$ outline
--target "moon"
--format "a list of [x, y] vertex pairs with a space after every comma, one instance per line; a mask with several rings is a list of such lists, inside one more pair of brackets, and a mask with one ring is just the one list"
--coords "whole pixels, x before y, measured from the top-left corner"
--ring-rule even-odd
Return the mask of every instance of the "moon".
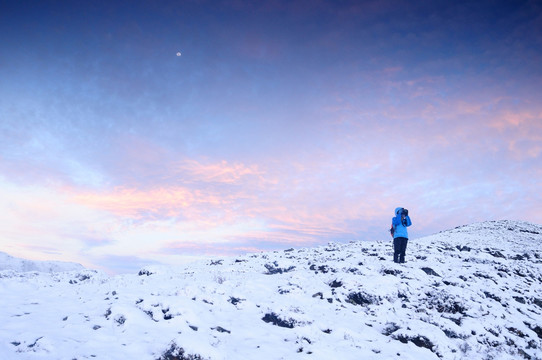
[[179, 57], [181, 56], [181, 52], [180, 51], [176, 53], [176, 56]]

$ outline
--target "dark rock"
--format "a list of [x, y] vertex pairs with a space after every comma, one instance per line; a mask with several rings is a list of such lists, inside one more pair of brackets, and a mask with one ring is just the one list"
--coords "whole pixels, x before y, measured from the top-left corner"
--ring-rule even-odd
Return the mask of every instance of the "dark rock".
[[120, 325], [122, 325], [126, 322], [126, 318], [122, 315], [121, 315], [119, 316], [115, 319], [115, 322]]
[[535, 327], [531, 327], [531, 330], [533, 330], [541, 340], [542, 338], [542, 328], [539, 326], [533, 326]]
[[231, 304], [236, 305], [241, 302], [245, 300], [245, 299], [236, 298], [234, 297], [230, 297], [230, 299], [228, 300]]
[[267, 271], [265, 274], [268, 275], [280, 274], [289, 272], [295, 269], [296, 268], [295, 266], [291, 266], [288, 268], [282, 268], [268, 264], [263, 265], [266, 267]]
[[401, 342], [407, 344], [405, 343], [411, 342], [417, 346], [419, 347], [426, 348], [432, 351], [433, 351], [434, 344], [430, 341], [427, 337], [419, 335], [414, 337], [412, 337], [401, 334], [397, 336], [393, 336], [394, 339], [401, 341]]
[[383, 335], [388, 336], [389, 336], [401, 328], [395, 323], [387, 323], [386, 326], [382, 332]]
[[84, 274], [78, 274], [77, 277], [78, 280], [82, 282], [83, 281], [85, 281], [91, 279], [91, 276]]
[[512, 297], [518, 302], [522, 304], [526, 304], [526, 302], [525, 298], [517, 296]]
[[373, 304], [378, 304], [379, 302], [379, 298], [375, 296], [368, 294], [360, 292], [355, 292], [357, 293], [351, 293], [347, 296], [346, 302], [356, 305], [365, 306]]
[[533, 358], [522, 349], [519, 349], [518, 352], [518, 354], [522, 356], [523, 358], [527, 360], [531, 360]]
[[141, 310], [150, 317], [153, 321], [158, 322], [158, 320], [154, 319], [153, 312], [150, 310]]
[[528, 260], [529, 259], [529, 255], [527, 254], [522, 254], [524, 255], [518, 254], [514, 256], [510, 259], [520, 261]]
[[43, 338], [43, 336], [38, 338], [34, 341], [35, 342], [27, 346], [28, 348], [32, 348], [36, 345], [39, 340]]
[[338, 288], [343, 286], [343, 283], [340, 281], [334, 280], [328, 285], [332, 288]]
[[466, 252], [470, 252], [472, 249], [470, 247], [466, 246], [459, 246], [459, 245], [455, 247], [461, 252], [466, 251]]
[[320, 299], [323, 299], [323, 294], [322, 292], [318, 292], [312, 295], [313, 298], [320, 297]]
[[204, 358], [199, 355], [195, 354], [186, 354], [184, 349], [182, 347], [178, 347], [176, 343], [172, 342], [169, 349], [163, 352], [160, 357], [155, 360], [204, 360]]
[[222, 333], [226, 333], [231, 334], [231, 331], [225, 329], [219, 326], [210, 329], [215, 330]]
[[383, 274], [396, 276], [402, 273], [402, 271], [395, 269], [382, 269], [381, 272]]
[[486, 291], [484, 291], [484, 296], [485, 294], [486, 298], [488, 298], [492, 299], [500, 303], [501, 303], [501, 298], [493, 294]]
[[424, 267], [420, 269], [425, 272], [427, 275], [441, 277], [441, 276], [432, 269], [428, 267]]
[[437, 307], [437, 311], [441, 313], [445, 312], [448, 313], [455, 314], [459, 313], [464, 315], [467, 309], [458, 302], [453, 302], [449, 304], [440, 305], [442, 306]]
[[453, 322], [457, 325], [460, 326], [462, 325], [462, 320], [461, 318], [447, 317], [442, 317]]
[[274, 313], [268, 313], [261, 319], [265, 322], [268, 323], [272, 323], [272, 324], [280, 327], [289, 328], [294, 328], [294, 326], [296, 322], [292, 319], [284, 320], [280, 318]]
[[499, 337], [500, 335], [498, 331], [494, 329], [490, 328], [491, 329], [485, 329], [489, 332], [496, 337]]
[[525, 334], [520, 330], [516, 328], [512, 327], [508, 327], [507, 330], [511, 333], [515, 335], [521, 337], [519, 338], [524, 338], [528, 336]]
[[493, 281], [496, 285], [497, 283], [491, 276], [480, 272], [477, 272], [473, 274], [473, 275], [479, 278], [481, 278]]
[[149, 276], [153, 274], [151, 271], [144, 269], [143, 269], [139, 271], [138, 276], [142, 276], [144, 275]]
[[325, 265], [320, 266], [318, 267], [318, 271], [323, 272], [321, 273], [325, 273], [324, 274], [329, 272], [329, 267]]
[[500, 251], [494, 250], [487, 248], [484, 249], [484, 250], [493, 257], [506, 259], [506, 258]]
[[212, 261], [211, 261], [210, 265], [212, 266], [219, 265], [223, 265], [223, 260], [221, 259], [222, 260]]
[[428, 299], [427, 303], [428, 307], [436, 309], [439, 313], [460, 314], [465, 315], [467, 309], [458, 301], [455, 300], [454, 297], [442, 292], [437, 292], [433, 293], [425, 293]]
[[455, 332], [449, 329], [444, 329], [443, 331], [446, 336], [451, 339], [456, 339], [460, 338], [458, 334]]

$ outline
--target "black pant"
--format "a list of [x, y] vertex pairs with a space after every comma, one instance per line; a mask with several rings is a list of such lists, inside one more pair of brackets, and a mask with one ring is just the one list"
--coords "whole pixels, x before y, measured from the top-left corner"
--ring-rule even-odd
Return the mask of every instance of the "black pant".
[[394, 239], [394, 262], [397, 263], [404, 263], [405, 261], [405, 254], [407, 246], [408, 239], [403, 237], [399, 237]]

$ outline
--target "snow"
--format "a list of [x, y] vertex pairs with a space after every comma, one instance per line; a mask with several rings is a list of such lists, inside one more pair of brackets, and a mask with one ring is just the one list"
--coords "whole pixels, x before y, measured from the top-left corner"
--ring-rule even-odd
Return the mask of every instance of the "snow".
[[393, 264], [391, 242], [354, 242], [347, 244], [332, 243], [322, 247], [254, 254], [195, 263], [185, 267], [148, 266], [135, 274], [110, 277], [98, 271], [79, 269], [64, 272], [0, 270], [0, 359], [328, 359], [542, 359], [542, 226], [517, 221], [500, 221], [468, 225], [424, 238], [409, 240], [406, 264]]
[[64, 271], [79, 270], [84, 269], [82, 265], [75, 263], [56, 261], [32, 261], [13, 257], [3, 252], [0, 252], [0, 271], [5, 270], [12, 270], [18, 272], [28, 272], [32, 271], [45, 272], [59, 272]]

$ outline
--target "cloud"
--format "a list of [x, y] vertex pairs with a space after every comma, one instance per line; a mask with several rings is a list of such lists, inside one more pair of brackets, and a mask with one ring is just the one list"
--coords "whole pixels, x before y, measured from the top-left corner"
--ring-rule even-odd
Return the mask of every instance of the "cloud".
[[107, 229], [111, 222], [104, 213], [92, 210], [73, 203], [68, 195], [57, 188], [16, 184], [0, 178], [0, 195], [3, 200], [0, 204], [0, 211], [4, 214], [0, 221], [0, 245], [4, 250], [12, 255], [37, 260], [75, 261], [87, 265], [91, 265], [85, 255], [85, 249], [104, 243], [104, 237], [100, 237], [96, 234], [107, 234]]
[[512, 111], [508, 110], [493, 119], [490, 126], [498, 131], [505, 140], [509, 152], [513, 154], [514, 158], [518, 160], [529, 159], [540, 159], [542, 152], [542, 109], [530, 110]]
[[238, 162], [236, 163], [229, 163], [223, 160], [215, 163], [202, 163], [195, 160], [187, 160], [175, 165], [177, 173], [186, 174], [189, 182], [197, 182], [201, 181], [211, 183], [217, 183], [234, 184], [238, 183], [246, 177], [251, 176], [255, 176], [260, 180], [264, 180], [264, 172], [260, 170], [257, 165], [246, 165]]
[[73, 200], [82, 205], [107, 211], [119, 216], [129, 217], [135, 219], [148, 218], [179, 217], [185, 219], [197, 220], [214, 213], [220, 213], [225, 217], [234, 216], [230, 209], [255, 195], [249, 192], [260, 187], [267, 181], [264, 174], [257, 166], [249, 166], [239, 163], [230, 164], [226, 161], [211, 163], [201, 163], [195, 160], [187, 160], [179, 162], [168, 163], [160, 162], [154, 163], [149, 171], [158, 171], [165, 176], [156, 184], [148, 183], [144, 181], [139, 184], [141, 188], [131, 187], [120, 187], [104, 192], [79, 192], [74, 189]]

